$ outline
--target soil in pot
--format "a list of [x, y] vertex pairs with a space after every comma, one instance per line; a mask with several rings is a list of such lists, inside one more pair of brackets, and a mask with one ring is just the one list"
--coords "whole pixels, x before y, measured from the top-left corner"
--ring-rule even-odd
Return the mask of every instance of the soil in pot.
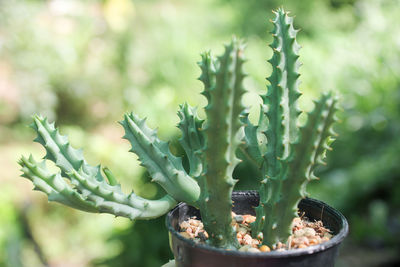
[[[268, 252], [272, 250], [280, 251], [301, 248], [305, 248], [309, 246], [320, 244], [329, 241], [332, 236], [332, 232], [324, 226], [322, 220], [312, 221], [303, 216], [294, 218], [292, 225], [292, 234], [288, 239], [287, 243], [284, 244], [279, 242], [271, 247], [262, 244], [262, 233], [255, 238], [252, 238], [250, 224], [254, 222], [256, 218], [252, 214], [239, 215], [232, 212], [232, 225], [236, 231], [237, 238], [240, 245], [239, 251], [245, 251], [257, 253], [260, 252]], [[199, 243], [206, 243], [209, 234], [206, 232], [200, 219], [193, 217], [191, 217], [180, 223], [180, 234], [184, 237]]]
[[[170, 244], [174, 254], [176, 267], [220, 267], [224, 266], [237, 267], [257, 267], [261, 266], [276, 267], [282, 266], [305, 267], [313, 266], [314, 267], [333, 267], [337, 254], [339, 246], [348, 233], [348, 225], [346, 219], [339, 212], [322, 202], [317, 200], [309, 199], [303, 199], [299, 204], [299, 209], [302, 214], [313, 222], [321, 220], [326, 228], [332, 231], [333, 235], [331, 239], [323, 243], [302, 248], [285, 250], [281, 251], [273, 250], [267, 253], [252, 253], [248, 251], [230, 250], [221, 249], [209, 246], [201, 242], [196, 242], [192, 239], [185, 238], [180, 233], [180, 224], [184, 221], [195, 216], [200, 219], [200, 214], [198, 210], [183, 203], [181, 203], [167, 215], [166, 224], [170, 233]], [[254, 209], [258, 204], [259, 201], [257, 192], [251, 191], [240, 191], [238, 192], [233, 192], [232, 199], [234, 202], [233, 211], [237, 214], [249, 214], [254, 215]]]

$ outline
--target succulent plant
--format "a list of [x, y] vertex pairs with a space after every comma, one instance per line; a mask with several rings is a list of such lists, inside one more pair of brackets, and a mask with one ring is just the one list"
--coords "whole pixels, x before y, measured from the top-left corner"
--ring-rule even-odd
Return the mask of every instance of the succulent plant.
[[[330, 149], [329, 145], [333, 142], [335, 134], [331, 126], [336, 119], [335, 115], [337, 99], [330, 94], [324, 94], [315, 104], [314, 110], [309, 114], [306, 126], [298, 127], [297, 119], [301, 113], [297, 107], [297, 101], [301, 94], [299, 90], [299, 46], [296, 41], [297, 30], [293, 28], [293, 20], [283, 9], [279, 9], [275, 12], [274, 27], [272, 33], [273, 41], [270, 46], [273, 51], [273, 55], [269, 62], [272, 66], [272, 73], [267, 79], [270, 83], [266, 94], [261, 96], [263, 101], [259, 118], [259, 126], [252, 125], [248, 118], [248, 113], [244, 114], [242, 120], [245, 124], [245, 148], [244, 159], [250, 159], [260, 170], [261, 185], [259, 190], [260, 198], [260, 204], [256, 209], [256, 221], [252, 226], [252, 232], [255, 237], [262, 231], [264, 239], [263, 243], [270, 245], [279, 242], [285, 242], [291, 233], [291, 224], [293, 219], [297, 214], [297, 206], [300, 199], [306, 197], [306, 186], [309, 181], [316, 179], [313, 172], [317, 164], [324, 164], [325, 151]], [[259, 146], [260, 141], [257, 137], [261, 134], [266, 137], [267, 143]], [[267, 121], [267, 127], [263, 126], [263, 121]]]
[[[200, 119], [196, 109], [186, 104], [181, 105], [178, 114], [180, 121], [178, 126], [182, 134], [179, 141], [187, 156], [190, 167], [186, 171], [182, 164], [182, 159], [172, 154], [167, 143], [158, 139], [156, 131], [149, 128], [144, 121], [133, 113], [126, 114], [121, 124], [126, 132], [124, 136], [132, 145], [131, 152], [137, 154], [142, 165], [148, 170], [153, 181], [162, 186], [168, 194], [157, 200], [150, 200], [139, 197], [133, 192], [128, 195], [123, 193], [119, 184], [109, 169], [91, 166], [85, 160], [81, 151], [71, 147], [67, 137], [60, 135], [58, 129], [45, 118], [34, 115], [32, 127], [38, 135], [35, 141], [43, 145], [47, 152], [43, 161], [39, 162], [32, 157], [22, 157], [19, 163], [22, 167], [23, 176], [31, 180], [36, 189], [46, 193], [49, 199], [83, 211], [108, 213], [133, 220], [154, 218], [163, 215], [175, 206], [177, 202], [182, 201], [200, 209], [201, 216], [211, 244], [218, 247], [233, 249], [239, 246], [232, 224], [231, 211], [232, 207], [231, 194], [237, 181], [231, 176], [240, 159], [251, 162], [258, 169], [260, 184], [260, 204], [256, 209], [257, 220], [252, 224], [252, 232], [255, 236], [263, 233], [263, 243], [270, 245], [279, 242], [285, 242], [289, 235], [293, 218], [297, 215], [297, 203], [306, 196], [305, 187], [310, 180], [316, 179], [313, 173], [316, 165], [322, 162], [334, 134], [330, 125], [335, 121], [336, 99], [330, 94], [324, 94], [309, 115], [305, 126], [299, 127], [296, 122], [300, 112], [297, 107], [299, 77], [298, 46], [292, 20], [282, 8], [275, 12], [272, 49], [274, 54], [269, 61], [273, 69], [268, 79], [270, 83], [266, 94], [261, 96], [263, 101], [257, 126], [249, 121], [249, 112], [240, 104], [244, 92], [243, 83], [244, 44], [235, 38], [225, 48], [225, 52], [216, 59], [208, 52], [202, 54], [200, 65], [201, 71], [200, 79], [204, 86], [203, 94], [209, 102], [205, 108], [206, 119]], [[61, 172], [54, 174], [46, 169], [46, 160], [53, 161]]]

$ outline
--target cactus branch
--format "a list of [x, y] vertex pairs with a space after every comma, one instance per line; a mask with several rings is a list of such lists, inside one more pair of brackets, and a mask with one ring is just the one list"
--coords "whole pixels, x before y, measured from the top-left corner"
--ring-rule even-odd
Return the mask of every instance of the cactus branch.
[[297, 118], [300, 112], [297, 107], [297, 100], [300, 95], [298, 88], [299, 81], [298, 80], [299, 75], [298, 70], [299, 65], [298, 58], [298, 53], [299, 47], [296, 42], [296, 35], [297, 31], [293, 29], [293, 19], [286, 14], [282, 9], [278, 9], [274, 22], [274, 29], [272, 33], [274, 38], [272, 44], [270, 45], [273, 50], [273, 56], [269, 61], [273, 69], [272, 74], [266, 79], [271, 83], [268, 87], [267, 95], [262, 96], [264, 105], [269, 107], [265, 110], [265, 115], [268, 119], [268, 128], [265, 132], [268, 141], [267, 146], [267, 152], [265, 156], [267, 167], [268, 177], [276, 177], [282, 171], [280, 160], [288, 156], [290, 152], [290, 145], [296, 141], [297, 137]]
[[[272, 67], [272, 73], [267, 79], [270, 83], [268, 86], [267, 94], [262, 96], [263, 102], [261, 109], [260, 122], [267, 118], [268, 120], [268, 126], [264, 133], [267, 139], [266, 152], [264, 155], [263, 171], [264, 175], [260, 188], [260, 205], [256, 210], [257, 218], [256, 222], [252, 225], [253, 235], [255, 236], [262, 230], [264, 222], [267, 224], [273, 223], [276, 219], [272, 217], [274, 213], [265, 213], [274, 209], [281, 196], [280, 191], [281, 181], [285, 172], [285, 166], [281, 163], [290, 153], [291, 145], [298, 139], [297, 126], [297, 119], [300, 112], [297, 107], [297, 100], [300, 95], [298, 88], [299, 83], [298, 79], [300, 75], [298, 71], [299, 66], [298, 57], [299, 46], [296, 41], [296, 35], [297, 31], [293, 29], [293, 20], [283, 9], [279, 9], [275, 12], [275, 19], [273, 20], [274, 28], [272, 32], [273, 37], [273, 41], [270, 46], [273, 50], [273, 57], [268, 61]], [[274, 226], [266, 225], [267, 229]]]
[[297, 107], [297, 100], [300, 95], [298, 88], [300, 75], [298, 71], [299, 66], [298, 57], [299, 46], [296, 41], [296, 31], [293, 27], [293, 19], [282, 9], [278, 9], [275, 13], [272, 45], [273, 55], [269, 61], [272, 66], [272, 73], [268, 78], [269, 84], [267, 94], [262, 96], [263, 102], [262, 111], [260, 117], [260, 123], [264, 118], [268, 118], [268, 126], [264, 133], [267, 139], [266, 152], [263, 156], [262, 172], [265, 174], [260, 187], [260, 204], [256, 209], [257, 220], [252, 225], [253, 236], [257, 236], [262, 231], [264, 237], [263, 242], [270, 246], [279, 242], [286, 242], [291, 232], [291, 224], [293, 219], [297, 214], [297, 204], [306, 194], [305, 189], [308, 182], [314, 178], [313, 171], [316, 165], [322, 162], [322, 158], [328, 145], [326, 140], [330, 140], [331, 126], [334, 121], [334, 117], [336, 101], [331, 95], [323, 95], [316, 105], [314, 111], [309, 114], [307, 124], [299, 130], [296, 122], [300, 112]]
[[52, 174], [47, 170], [46, 166], [45, 161], [39, 162], [35, 161], [31, 154], [30, 158], [22, 157], [19, 162], [22, 168], [22, 176], [31, 180], [34, 184], [35, 190], [42, 191], [48, 195], [49, 200], [61, 203], [70, 207], [84, 211], [91, 212], [97, 212], [96, 208], [92, 202], [87, 202], [77, 191], [73, 189], [71, 185], [64, 180], [59, 173], [57, 174]]
[[244, 132], [243, 141], [239, 148], [239, 152], [238, 157], [250, 163], [257, 169], [261, 169], [263, 162], [263, 158], [258, 138], [258, 133], [260, 128], [256, 125], [252, 124], [249, 119], [249, 113], [247, 109], [241, 113], [240, 119], [244, 127]]
[[73, 148], [70, 144], [67, 137], [60, 135], [58, 129], [55, 128], [54, 123], [49, 123], [46, 118], [34, 114], [31, 126], [37, 133], [37, 137], [33, 141], [40, 143], [46, 150], [45, 158], [54, 162], [61, 170], [63, 176], [67, 176], [65, 174], [73, 170], [78, 171], [81, 169], [91, 177], [95, 177], [96, 180], [101, 181], [105, 181], [101, 174], [99, 166], [95, 167], [88, 164], [84, 158], [82, 150]]
[[178, 201], [182, 201], [194, 205], [200, 194], [200, 189], [196, 181], [186, 173], [182, 165], [181, 158], [176, 157], [170, 152], [168, 143], [159, 140], [156, 134], [156, 131], [147, 127], [144, 119], [140, 119], [135, 114], [131, 113], [132, 114], [125, 114], [124, 120], [120, 122], [126, 132], [123, 138], [128, 140], [132, 146], [131, 152], [137, 154], [142, 165], [147, 168], [153, 180], [161, 185], [165, 189], [168, 194]]
[[231, 197], [231, 193], [236, 182], [232, 177], [233, 170], [239, 161], [235, 155], [236, 149], [241, 142], [237, 135], [241, 125], [238, 115], [242, 112], [241, 97], [244, 92], [242, 81], [245, 76], [242, 69], [242, 64], [244, 63], [243, 52], [243, 45], [234, 38], [230, 45], [225, 47], [225, 53], [215, 62], [208, 53], [204, 54], [200, 65], [203, 72], [199, 79], [203, 81], [205, 89], [203, 93], [208, 100], [208, 104], [205, 109], [207, 117], [207, 124], [205, 128], [206, 146], [204, 151], [205, 161], [207, 165], [204, 173], [200, 180], [200, 185], [202, 188], [202, 194], [200, 198], [201, 215], [206, 229], [210, 236], [210, 240], [215, 246], [229, 248], [237, 247], [237, 239], [231, 225], [231, 208], [232, 204]]
[[294, 217], [297, 216], [297, 206], [300, 199], [307, 196], [306, 190], [306, 185], [311, 181], [317, 179], [313, 173], [315, 167], [321, 164], [326, 151], [333, 140], [331, 136], [336, 134], [332, 130], [332, 125], [336, 120], [335, 113], [337, 110], [337, 99], [330, 94], [324, 94], [315, 104], [314, 110], [308, 115], [308, 119], [306, 125], [300, 129], [300, 141], [293, 146], [293, 150], [287, 161], [288, 168], [286, 178], [282, 182], [281, 194], [285, 197], [280, 200], [276, 205], [276, 217], [279, 212], [279, 220], [276, 224], [276, 229], [270, 229], [267, 235], [268, 242], [275, 242], [279, 241], [284, 242], [291, 232], [291, 224]]
[[82, 169], [79, 173], [74, 170], [69, 173], [69, 179], [72, 183], [68, 183], [60, 173], [52, 174], [47, 170], [45, 161], [39, 162], [35, 161], [31, 155], [29, 158], [22, 157], [19, 162], [22, 168], [22, 176], [27, 178], [33, 182], [35, 189], [47, 193], [49, 201], [58, 202], [73, 208], [88, 212], [94, 212], [107, 213], [128, 218], [132, 220], [139, 219], [149, 219], [161, 216], [170, 210], [176, 205], [176, 201], [170, 197], [166, 196], [158, 200], [149, 200], [139, 197], [132, 193], [128, 196], [122, 193], [119, 186], [112, 186], [105, 183], [89, 177]]
[[204, 146], [205, 139], [204, 132], [201, 131], [204, 120], [200, 120], [197, 114], [196, 108], [193, 108], [186, 103], [180, 106], [180, 110], [178, 111], [178, 115], [180, 119], [178, 126], [181, 131], [182, 135], [179, 141], [185, 151], [188, 158], [190, 169], [189, 175], [192, 177], [199, 177], [203, 169], [203, 165], [201, 157], [201, 152]]
[[22, 157], [19, 163], [22, 166], [23, 176], [31, 180], [37, 189], [48, 194], [49, 200], [59, 202], [68, 206], [82, 210], [92, 212], [104, 212], [133, 219], [147, 219], [157, 217], [164, 214], [175, 205], [176, 201], [168, 195], [160, 200], [147, 200], [139, 197], [133, 193], [128, 196], [122, 193], [120, 186], [110, 171], [106, 168], [105, 173], [110, 183], [107, 183], [100, 171], [100, 166], [96, 167], [90, 166], [83, 157], [82, 150], [77, 150], [70, 145], [67, 137], [59, 134], [58, 129], [45, 118], [35, 115], [33, 119], [32, 127], [38, 134], [35, 141], [43, 145], [46, 150], [46, 154], [45, 159], [53, 161], [62, 172], [58, 174], [52, 174], [48, 172], [44, 161], [40, 163], [36, 162], [32, 157], [27, 158]]

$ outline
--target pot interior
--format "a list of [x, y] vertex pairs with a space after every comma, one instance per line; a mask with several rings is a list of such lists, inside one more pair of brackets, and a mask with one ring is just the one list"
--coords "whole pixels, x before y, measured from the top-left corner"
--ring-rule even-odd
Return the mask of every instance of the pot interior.
[[[317, 220], [322, 220], [323, 224], [336, 236], [337, 236], [340, 232], [340, 241], [347, 235], [348, 229], [347, 222], [343, 215], [334, 209], [322, 202], [311, 198], [306, 198], [301, 200], [298, 206], [300, 216], [305, 216], [312, 221]], [[233, 205], [232, 211], [238, 214], [248, 214], [255, 215], [255, 211], [254, 209], [259, 203], [259, 197], [257, 191], [234, 191], [232, 195]], [[195, 208], [182, 203], [181, 202], [172, 212], [175, 216], [168, 216], [170, 221], [169, 227], [178, 232], [180, 223], [191, 217], [195, 216], [196, 218], [201, 219], [200, 212]], [[338, 239], [337, 237], [332, 238], [334, 239]]]

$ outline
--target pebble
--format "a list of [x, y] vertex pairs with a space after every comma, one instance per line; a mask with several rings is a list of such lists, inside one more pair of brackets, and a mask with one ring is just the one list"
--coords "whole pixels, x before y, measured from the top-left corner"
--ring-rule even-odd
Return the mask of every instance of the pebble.
[[301, 237], [305, 235], [305, 233], [304, 229], [299, 229], [294, 232], [294, 237]]
[[256, 248], [252, 247], [248, 249], [247, 252], [256, 253], [260, 253], [260, 250]]
[[234, 220], [238, 223], [242, 223], [244, 220], [243, 216], [239, 215], [236, 215], [234, 218]]
[[252, 244], [252, 240], [253, 240], [251, 236], [249, 234], [245, 234], [243, 237], [243, 241], [245, 245], [250, 245]]
[[309, 241], [310, 246], [311, 245], [315, 245], [319, 243], [318, 239], [316, 238], [310, 238]]
[[185, 237], [183, 238], [188, 238], [189, 240], [190, 236], [187, 232], [180, 232], [181, 236]]
[[[261, 232], [254, 240], [251, 236], [251, 231], [250, 224], [255, 221], [255, 216], [249, 215], [237, 215], [232, 212], [232, 226], [236, 233], [238, 241], [241, 246], [239, 251], [244, 251], [256, 253], [261, 252], [268, 252], [272, 250], [281, 251], [290, 249], [303, 248], [313, 245], [319, 244], [331, 240], [332, 235], [328, 229], [324, 227], [321, 221], [311, 222], [306, 219], [298, 217], [293, 220], [292, 225], [292, 233], [286, 245], [280, 242], [272, 246], [272, 249], [265, 245], [261, 245], [263, 237]], [[180, 224], [181, 231], [180, 233], [183, 237], [200, 242], [206, 242], [209, 237], [205, 230], [202, 222], [194, 217], [188, 219]]]
[[247, 229], [243, 227], [239, 227], [238, 233], [243, 234], [241, 235], [245, 235], [247, 233]]
[[252, 239], [252, 242], [251, 243], [253, 246], [254, 247], [258, 246], [260, 243], [260, 241], [256, 239]]
[[332, 238], [332, 234], [331, 234], [327, 232], [325, 234], [324, 232], [323, 238], [326, 238], [331, 239]]
[[263, 245], [258, 249], [262, 252], [268, 252], [272, 250], [267, 246], [267, 245]]
[[244, 215], [243, 217], [245, 222], [251, 224], [249, 223], [253, 223], [256, 219], [256, 217], [251, 215]]
[[304, 228], [304, 235], [308, 237], [312, 237], [316, 235], [316, 233], [314, 229], [309, 227], [305, 227], [307, 228]]
[[242, 246], [239, 250], [240, 251], [246, 252], [251, 248], [253, 248], [249, 245], [244, 245], [246, 246]]

